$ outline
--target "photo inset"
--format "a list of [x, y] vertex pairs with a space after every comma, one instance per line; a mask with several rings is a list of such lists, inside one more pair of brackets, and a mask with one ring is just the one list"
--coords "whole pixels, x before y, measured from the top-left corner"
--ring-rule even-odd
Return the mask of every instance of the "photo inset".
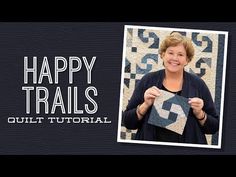
[[227, 54], [228, 32], [224, 31], [193, 29], [169, 28], [125, 25], [124, 31], [123, 58], [121, 81], [119, 118], [117, 140], [119, 142], [164, 145], [210, 148], [221, 148], [225, 83]]

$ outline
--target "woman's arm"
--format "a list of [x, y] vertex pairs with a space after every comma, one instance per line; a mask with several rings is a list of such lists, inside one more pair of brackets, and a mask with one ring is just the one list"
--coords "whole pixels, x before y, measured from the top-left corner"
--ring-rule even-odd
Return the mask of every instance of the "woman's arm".
[[205, 134], [212, 134], [216, 133], [219, 129], [219, 116], [216, 111], [215, 105], [212, 98], [211, 94], [206, 84], [204, 82], [202, 88], [201, 86], [202, 98], [204, 102], [203, 111], [206, 113], [204, 123], [202, 126], [202, 130], [203, 130]]

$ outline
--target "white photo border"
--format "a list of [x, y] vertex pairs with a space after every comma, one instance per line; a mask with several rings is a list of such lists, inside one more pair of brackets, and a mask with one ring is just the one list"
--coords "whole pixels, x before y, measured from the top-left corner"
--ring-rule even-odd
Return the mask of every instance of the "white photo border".
[[[226, 68], [227, 59], [228, 37], [228, 32], [226, 31], [203, 30], [195, 29], [175, 28], [159, 27], [143, 26], [131, 25], [125, 25], [124, 28], [123, 48], [122, 61], [121, 80], [120, 91], [119, 112], [118, 125], [117, 138], [117, 142], [126, 143], [147, 144], [158, 145], [179, 146], [189, 147], [208, 148], [221, 149], [222, 145], [222, 131], [223, 123], [224, 101], [225, 90]], [[221, 81], [222, 81], [221, 90], [221, 95], [220, 112], [219, 125], [218, 144], [216, 145], [212, 145], [206, 144], [208, 145], [198, 144], [183, 143], [161, 142], [153, 141], [135, 140], [131, 140], [121, 139], [121, 135], [122, 113], [123, 98], [124, 78], [125, 61], [126, 53], [126, 42], [127, 32], [128, 28], [139, 29], [157, 30], [174, 31], [192, 32], [217, 34], [221, 34], [225, 35], [223, 61], [223, 71]]]

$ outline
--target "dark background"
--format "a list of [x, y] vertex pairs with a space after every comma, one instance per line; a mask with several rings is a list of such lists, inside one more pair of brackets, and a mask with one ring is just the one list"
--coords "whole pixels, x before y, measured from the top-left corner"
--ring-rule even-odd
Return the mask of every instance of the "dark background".
[[[236, 45], [236, 22], [123, 22], [48, 22], [44, 23], [40, 22], [1, 22], [0, 35], [0, 64], [1, 68], [0, 73], [0, 81], [1, 85], [0, 98], [0, 155], [16, 155], [20, 154], [27, 155], [44, 155], [46, 154], [55, 155], [144, 155], [153, 154], [158, 155], [181, 154], [179, 155], [188, 154], [195, 155], [199, 154], [212, 155], [236, 154], [236, 121], [233, 113], [236, 95], [236, 83], [233, 78], [236, 73], [236, 63], [234, 59], [236, 56], [236, 52], [234, 49]], [[117, 134], [120, 90], [124, 25], [134, 25], [196, 29], [223, 31], [229, 31], [227, 63], [223, 125], [222, 145], [222, 149], [211, 149], [188, 147], [176, 147], [172, 146], [120, 143], [117, 142]], [[92, 85], [96, 87], [99, 95], [97, 101], [99, 108], [98, 112], [94, 116], [106, 116], [113, 122], [109, 124], [8, 124], [6, 119], [10, 116], [25, 116], [25, 93], [20, 89], [23, 85], [23, 56], [37, 56], [40, 63], [44, 56], [48, 56], [49, 64], [53, 69], [55, 56], [63, 56], [67, 58], [70, 56], [77, 56], [81, 58], [85, 56], [90, 59], [94, 56], [98, 56], [93, 68], [92, 81]], [[81, 71], [76, 76], [75, 85], [83, 91], [88, 86], [86, 83], [86, 71], [83, 64]], [[67, 76], [63, 76], [59, 82], [62, 89], [67, 87]], [[42, 86], [48, 87], [50, 92], [54, 96], [54, 85], [42, 84]], [[82, 105], [87, 101], [82, 95], [80, 99]], [[55, 116], [64, 116], [59, 114], [55, 114]]]

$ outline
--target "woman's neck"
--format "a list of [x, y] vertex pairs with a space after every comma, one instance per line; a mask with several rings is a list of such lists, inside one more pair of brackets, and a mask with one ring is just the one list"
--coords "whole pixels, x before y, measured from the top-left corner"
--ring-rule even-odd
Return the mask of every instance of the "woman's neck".
[[183, 76], [184, 70], [177, 72], [168, 72], [166, 69], [165, 71], [165, 78], [169, 80], [182, 80], [183, 78]]
[[167, 71], [165, 71], [165, 77], [163, 81], [163, 85], [169, 90], [175, 92], [182, 90], [183, 78], [183, 72], [175, 73], [171, 73]]

